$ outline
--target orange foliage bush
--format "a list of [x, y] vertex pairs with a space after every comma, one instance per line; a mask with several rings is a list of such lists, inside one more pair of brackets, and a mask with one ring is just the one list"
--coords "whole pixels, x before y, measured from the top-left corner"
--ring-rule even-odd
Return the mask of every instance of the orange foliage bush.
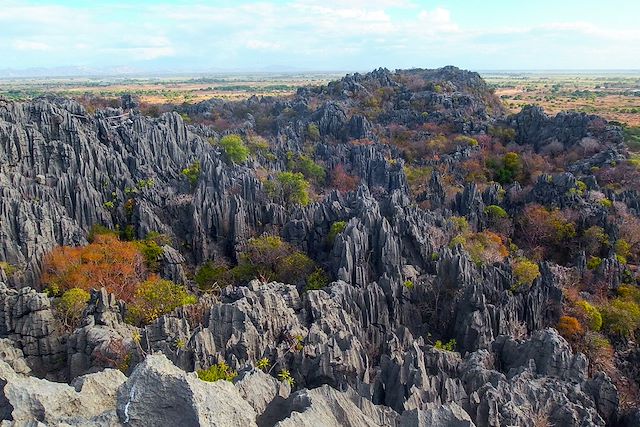
[[584, 330], [582, 326], [579, 321], [575, 317], [569, 316], [561, 316], [556, 328], [561, 335], [568, 340], [572, 341], [584, 334]]
[[72, 288], [80, 288], [88, 291], [92, 288], [104, 287], [118, 298], [128, 302], [133, 298], [137, 285], [146, 279], [147, 275], [143, 257], [136, 243], [120, 241], [114, 234], [100, 234], [95, 236], [94, 241], [89, 245], [82, 247], [57, 247], [45, 258], [42, 279], [42, 283], [54, 293], [59, 293]]

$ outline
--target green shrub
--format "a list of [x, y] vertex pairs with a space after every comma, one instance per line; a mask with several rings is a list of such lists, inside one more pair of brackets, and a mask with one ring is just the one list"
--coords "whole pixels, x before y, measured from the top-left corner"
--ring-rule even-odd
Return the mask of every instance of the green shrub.
[[609, 238], [605, 231], [602, 227], [596, 226], [591, 226], [584, 231], [583, 236], [583, 240], [585, 251], [589, 254], [598, 255], [601, 251], [603, 247], [607, 247], [610, 245]]
[[597, 270], [603, 262], [602, 258], [594, 256], [592, 256], [588, 259], [587, 264], [587, 268], [590, 270]]
[[490, 205], [486, 207], [485, 206], [484, 212], [487, 216], [491, 218], [502, 219], [508, 218], [508, 215], [506, 211], [501, 207], [497, 205]]
[[242, 139], [239, 135], [235, 134], [226, 135], [220, 139], [220, 145], [224, 151], [229, 160], [234, 163], [241, 164], [246, 162], [248, 158], [249, 154], [249, 149], [245, 145]]
[[610, 209], [613, 207], [613, 203], [610, 199], [606, 198], [602, 199], [601, 199], [599, 203], [606, 209]]
[[539, 268], [537, 264], [525, 258], [520, 258], [513, 263], [512, 269], [514, 277], [516, 281], [515, 288], [519, 288], [522, 286], [529, 286], [540, 276], [540, 272]]
[[220, 362], [204, 370], [198, 370], [197, 373], [199, 379], [203, 381], [214, 382], [220, 380], [233, 381], [238, 374], [234, 371], [224, 362]]
[[508, 250], [500, 236], [493, 232], [487, 230], [480, 232], [473, 232], [469, 231], [459, 234], [450, 241], [449, 247], [454, 247], [460, 245], [465, 249], [474, 263], [478, 265], [503, 261], [509, 254]]
[[501, 162], [495, 165], [491, 164], [490, 166], [495, 170], [495, 180], [501, 184], [508, 184], [520, 179], [523, 169], [523, 163], [520, 155], [514, 152], [509, 152], [504, 155]]
[[148, 179], [142, 179], [138, 181], [136, 185], [138, 187], [136, 188], [143, 189], [152, 188], [155, 184], [154, 180], [150, 178]]
[[478, 141], [474, 138], [464, 135], [458, 135], [454, 140], [454, 142], [459, 144], [462, 145], [467, 145], [471, 147], [475, 147], [479, 145]]
[[283, 369], [278, 373], [278, 377], [282, 382], [286, 383], [290, 386], [292, 387], [295, 382], [289, 370]]
[[281, 199], [287, 204], [298, 204], [304, 206], [308, 205], [310, 200], [309, 195], [309, 182], [305, 180], [303, 173], [285, 172], [280, 172], [276, 177], [275, 182], [270, 181], [271, 185], [266, 186], [267, 191], [271, 197], [277, 197]]
[[238, 265], [229, 270], [229, 277], [231, 278], [232, 282], [238, 284], [247, 282], [261, 276], [266, 279], [273, 278], [273, 275], [264, 275], [261, 273], [259, 273], [257, 267], [248, 262], [241, 260]]
[[229, 269], [226, 265], [218, 263], [218, 264], [208, 261], [199, 268], [196, 273], [194, 279], [199, 288], [203, 290], [209, 290], [216, 284], [221, 287], [224, 287], [228, 285], [230, 281], [230, 274]]
[[439, 350], [449, 351], [451, 352], [455, 351], [456, 341], [455, 339], [450, 339], [447, 343], [443, 343], [441, 340], [437, 340], [434, 345], [435, 348]]
[[640, 288], [636, 286], [630, 285], [622, 285], [618, 287], [617, 293], [620, 297], [626, 300], [633, 301], [636, 303], [640, 304]]
[[263, 371], [266, 371], [269, 367], [271, 364], [268, 358], [264, 357], [257, 361], [256, 368], [257, 368]]
[[615, 246], [615, 251], [616, 255], [617, 255], [624, 258], [625, 259], [632, 255], [632, 247], [627, 241], [623, 239], [620, 239], [616, 241]]
[[318, 141], [320, 138], [320, 134], [319, 129], [317, 125], [313, 123], [309, 123], [307, 127], [307, 133], [309, 137], [312, 141]]
[[0, 269], [4, 270], [5, 275], [9, 277], [13, 275], [17, 271], [17, 267], [7, 262], [3, 261], [1, 262], [0, 263]]
[[469, 226], [468, 222], [466, 218], [461, 216], [452, 216], [449, 220], [452, 224], [455, 231], [459, 233], [464, 233], [468, 231], [469, 230]]
[[199, 161], [194, 161], [189, 167], [182, 169], [182, 173], [189, 181], [192, 186], [196, 185], [200, 177], [201, 173], [201, 166]]
[[633, 338], [636, 330], [640, 327], [640, 306], [634, 301], [626, 300], [622, 298], [617, 298], [600, 308], [601, 309], [603, 320], [603, 329], [612, 334], [618, 335], [627, 338]]
[[306, 255], [299, 251], [296, 251], [282, 259], [276, 267], [276, 276], [279, 281], [295, 284], [305, 281], [311, 273], [312, 274], [315, 270], [315, 263]]
[[489, 127], [489, 135], [499, 138], [502, 142], [510, 142], [515, 140], [516, 135], [516, 131], [512, 128], [500, 127]]
[[80, 323], [84, 311], [90, 298], [90, 294], [86, 290], [79, 288], [72, 288], [63, 293], [61, 297], [54, 302], [54, 307], [56, 311], [60, 316], [62, 323], [71, 330], [75, 329]]
[[585, 192], [587, 189], [587, 185], [582, 181], [577, 180], [579, 181], [576, 182], [576, 187], [572, 188], [569, 190], [569, 194], [574, 195], [583, 196]]
[[294, 284], [303, 283], [316, 268], [315, 263], [307, 256], [288, 243], [284, 241], [279, 237], [267, 235], [249, 240], [246, 248], [240, 255], [240, 263], [231, 271], [237, 281], [246, 281], [257, 277], [266, 281], [273, 280], [278, 280]]
[[252, 153], [267, 153], [270, 149], [270, 145], [266, 139], [258, 135], [251, 135], [248, 140], [248, 146]]
[[585, 300], [582, 300], [577, 303], [577, 305], [583, 312], [585, 316], [588, 321], [588, 325], [591, 331], [599, 332], [602, 327], [603, 320], [601, 314], [599, 310], [594, 306]]
[[169, 313], [178, 307], [190, 304], [194, 304], [197, 300], [195, 296], [188, 294], [184, 286], [178, 285], [168, 280], [153, 277], [138, 286], [132, 301], [128, 307], [127, 319], [130, 323], [138, 325], [147, 324], [165, 314]]
[[345, 230], [347, 223], [346, 221], [335, 221], [337, 222], [333, 222], [330, 228], [329, 232], [328, 237], [327, 237], [330, 244], [333, 244], [338, 234], [342, 233]]
[[319, 290], [324, 288], [329, 282], [329, 278], [323, 269], [317, 267], [307, 278], [307, 284], [305, 290], [309, 291], [310, 290]]
[[305, 178], [313, 181], [318, 185], [324, 185], [326, 178], [326, 170], [322, 165], [318, 164], [308, 157], [304, 155], [296, 155], [298, 156], [289, 155], [288, 168], [292, 171], [302, 173]]
[[148, 269], [153, 272], [158, 272], [160, 265], [160, 258], [163, 254], [163, 250], [161, 246], [155, 240], [151, 239], [146, 239], [141, 241], [136, 242], [139, 249], [145, 260], [145, 263]]
[[121, 240], [125, 241], [132, 242], [136, 239], [136, 231], [133, 225], [132, 224], [128, 224], [123, 228], [121, 229], [118, 235], [120, 239]]
[[420, 167], [416, 166], [405, 165], [403, 168], [409, 186], [413, 194], [415, 194], [421, 191], [428, 182], [433, 172], [433, 167], [427, 166]]

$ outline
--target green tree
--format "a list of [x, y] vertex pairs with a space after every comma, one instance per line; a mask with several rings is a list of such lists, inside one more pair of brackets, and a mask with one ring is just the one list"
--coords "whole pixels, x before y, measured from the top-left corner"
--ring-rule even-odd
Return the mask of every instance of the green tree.
[[241, 253], [239, 265], [233, 269], [239, 282], [258, 277], [265, 281], [276, 280], [295, 284], [304, 282], [307, 278], [316, 268], [315, 263], [307, 256], [279, 237], [266, 235], [258, 238], [250, 239], [245, 250]]
[[189, 294], [183, 286], [173, 283], [172, 281], [161, 279], [157, 277], [152, 277], [141, 284], [140, 284], [136, 290], [134, 297], [128, 308], [127, 319], [130, 323], [140, 325], [149, 323], [163, 315], [169, 313], [178, 307], [198, 302], [195, 296]]
[[239, 164], [245, 163], [247, 160], [250, 152], [239, 135], [235, 134], [223, 136], [220, 141], [220, 145], [231, 162]]
[[599, 332], [602, 326], [603, 321], [602, 316], [599, 310], [595, 306], [584, 300], [582, 300], [577, 303], [577, 305], [582, 311], [588, 322], [589, 329], [595, 332]]
[[309, 195], [309, 189], [310, 185], [308, 181], [306, 181], [303, 174], [298, 172], [281, 172], [277, 175], [275, 183], [273, 181], [267, 188], [268, 193], [273, 197], [278, 197], [288, 204], [298, 204], [304, 206], [308, 205], [310, 200]]
[[495, 180], [502, 184], [508, 184], [514, 181], [522, 178], [523, 167], [523, 163], [520, 155], [514, 152], [508, 152], [503, 157], [501, 161], [488, 164], [495, 170]]
[[160, 265], [160, 258], [163, 254], [163, 248], [158, 244], [156, 240], [148, 238], [147, 239], [135, 242], [138, 247], [145, 260], [145, 263], [150, 272], [158, 272]]
[[294, 172], [299, 172], [303, 174], [305, 178], [313, 181], [318, 185], [324, 185], [326, 178], [326, 171], [323, 166], [315, 162], [310, 158], [304, 155], [289, 155], [288, 168]]
[[540, 276], [540, 272], [539, 268], [537, 264], [525, 258], [520, 258], [513, 263], [512, 269], [514, 277], [516, 281], [515, 286], [516, 289], [522, 286], [529, 286]]
[[90, 294], [86, 290], [79, 288], [72, 288], [63, 293], [63, 295], [53, 304], [56, 311], [60, 316], [62, 322], [68, 329], [73, 330], [79, 325], [83, 312], [85, 309], [90, 298]]
[[617, 291], [619, 296], [601, 307], [603, 329], [609, 333], [633, 339], [637, 330], [640, 329], [640, 288], [633, 285], [621, 285]]
[[508, 215], [506, 211], [501, 207], [497, 205], [490, 205], [486, 207], [485, 207], [484, 211], [486, 215], [493, 219], [493, 218], [500, 219], [508, 218]]

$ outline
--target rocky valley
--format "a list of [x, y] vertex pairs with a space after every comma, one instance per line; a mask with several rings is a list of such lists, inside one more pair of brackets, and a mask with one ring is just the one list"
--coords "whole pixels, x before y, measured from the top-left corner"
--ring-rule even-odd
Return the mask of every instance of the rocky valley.
[[147, 105], [130, 95], [112, 103], [96, 97], [75, 99], [47, 96], [25, 101], [0, 100], [0, 411], [4, 425], [184, 426], [640, 426], [640, 349], [634, 338], [640, 327], [640, 157], [626, 142], [630, 135], [621, 124], [583, 113], [563, 112], [551, 117], [534, 105], [510, 115], [478, 74], [452, 67], [349, 74], [324, 86], [300, 87], [293, 96], [257, 97], [236, 101], [213, 99], [193, 104]]

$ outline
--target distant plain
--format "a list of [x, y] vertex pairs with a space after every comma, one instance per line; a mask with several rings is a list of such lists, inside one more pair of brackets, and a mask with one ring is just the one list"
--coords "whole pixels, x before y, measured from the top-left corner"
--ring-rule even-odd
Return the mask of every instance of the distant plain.
[[[26, 99], [48, 94], [72, 97], [96, 96], [114, 100], [126, 93], [137, 95], [142, 102], [149, 104], [172, 104], [195, 103], [211, 98], [230, 100], [244, 99], [254, 95], [261, 96], [285, 96], [293, 94], [301, 86], [325, 84], [341, 77], [345, 73], [312, 73], [301, 72], [297, 73], [251, 73], [215, 74], [203, 76], [123, 77], [101, 77], [0, 79], [0, 97], [8, 99]], [[529, 104], [541, 105], [550, 115], [565, 110], [573, 110], [601, 116], [634, 127], [640, 126], [640, 71], [545, 72], [541, 71], [513, 72], [509, 71], [480, 72], [510, 112], [516, 112], [523, 106]]]

